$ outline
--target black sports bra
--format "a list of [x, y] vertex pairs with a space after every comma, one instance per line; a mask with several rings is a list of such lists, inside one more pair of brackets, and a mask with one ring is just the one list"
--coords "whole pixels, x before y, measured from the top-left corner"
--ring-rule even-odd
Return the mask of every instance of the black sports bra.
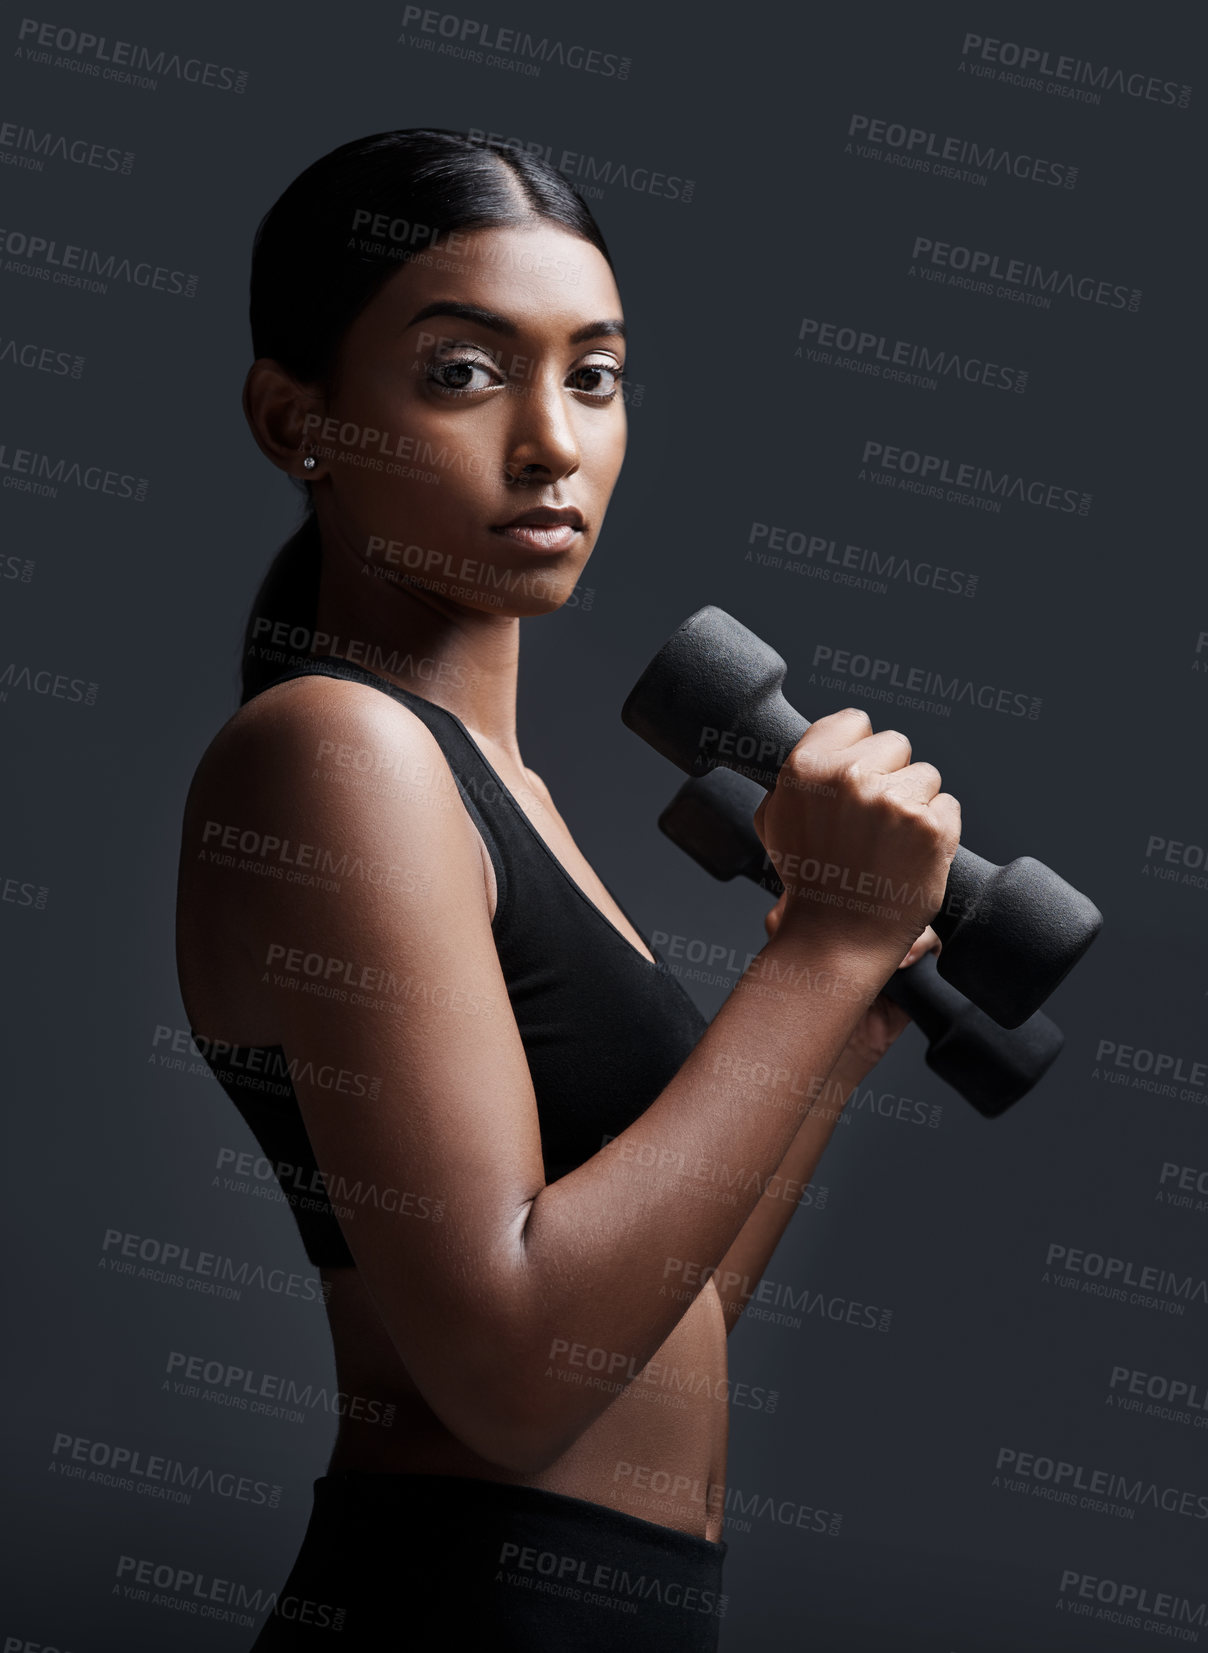
[[[657, 952], [653, 963], [640, 954], [566, 872], [455, 714], [342, 659], [308, 663], [273, 680], [316, 674], [362, 682], [394, 697], [421, 718], [442, 748], [464, 803], [490, 854], [498, 887], [492, 932], [536, 1096], [546, 1180], [550, 1183], [580, 1165], [641, 1115], [674, 1076], [709, 1024]], [[300, 1062], [277, 1045], [233, 1047], [193, 1029], [193, 1041], [255, 1135], [293, 1212], [308, 1256], [318, 1266], [356, 1266], [339, 1222], [351, 1225], [366, 1202], [382, 1202], [392, 1209], [408, 1194], [361, 1180], [353, 1186], [319, 1172], [292, 1083]], [[351, 1105], [374, 1105], [362, 1075], [318, 1075], [314, 1082], [341, 1085]]]

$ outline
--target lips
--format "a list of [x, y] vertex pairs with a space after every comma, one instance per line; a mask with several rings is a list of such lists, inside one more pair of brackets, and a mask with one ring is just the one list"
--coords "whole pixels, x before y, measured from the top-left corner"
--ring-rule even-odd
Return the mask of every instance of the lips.
[[499, 529], [522, 526], [570, 525], [580, 529], [585, 524], [581, 511], [574, 507], [564, 508], [535, 508], [518, 515], [505, 524], [495, 526]]
[[490, 530], [530, 550], [549, 552], [562, 551], [572, 544], [576, 536], [585, 527], [582, 513], [575, 507], [560, 508], [534, 508], [520, 514], [507, 523], [493, 526]]

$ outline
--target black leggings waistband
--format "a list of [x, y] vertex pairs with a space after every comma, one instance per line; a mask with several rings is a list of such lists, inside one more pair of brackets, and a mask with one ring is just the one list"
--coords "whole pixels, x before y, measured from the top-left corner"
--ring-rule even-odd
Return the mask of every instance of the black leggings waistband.
[[256, 1652], [400, 1653], [443, 1645], [450, 1637], [476, 1635], [492, 1653], [573, 1649], [573, 1653], [716, 1653], [726, 1602], [721, 1586], [726, 1546], [564, 1494], [455, 1476], [343, 1472], [316, 1479], [311, 1516], [297, 1559], [254, 1648]]

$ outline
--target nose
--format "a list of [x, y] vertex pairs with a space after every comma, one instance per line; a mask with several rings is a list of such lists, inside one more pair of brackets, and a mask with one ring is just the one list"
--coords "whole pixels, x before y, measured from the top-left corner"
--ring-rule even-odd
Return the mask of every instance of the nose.
[[520, 392], [515, 397], [504, 462], [505, 472], [510, 478], [522, 477], [528, 481], [557, 481], [576, 472], [581, 461], [579, 444], [561, 382], [545, 376], [515, 387]]

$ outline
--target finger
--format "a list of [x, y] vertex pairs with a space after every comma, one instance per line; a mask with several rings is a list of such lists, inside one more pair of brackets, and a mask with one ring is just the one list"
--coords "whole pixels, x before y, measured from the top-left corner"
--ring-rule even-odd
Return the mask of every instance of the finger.
[[908, 798], [919, 803], [930, 804], [940, 792], [942, 784], [941, 774], [935, 766], [923, 760], [905, 766], [893, 773], [885, 788], [899, 798]]
[[938, 949], [940, 945], [939, 938], [931, 927], [927, 926], [916, 939], [898, 967], [900, 969], [908, 968], [929, 952]]
[[940, 828], [958, 843], [962, 824], [961, 807], [959, 801], [954, 795], [944, 792], [940, 792], [928, 802], [930, 811]]
[[848, 707], [812, 722], [798, 743], [801, 748], [820, 756], [839, 751], [868, 736], [872, 727], [868, 714], [862, 708]]
[[858, 763], [865, 771], [875, 771], [887, 774], [896, 772], [911, 764], [911, 745], [907, 736], [897, 729], [887, 729], [871, 734], [845, 751], [842, 757], [849, 762]]

